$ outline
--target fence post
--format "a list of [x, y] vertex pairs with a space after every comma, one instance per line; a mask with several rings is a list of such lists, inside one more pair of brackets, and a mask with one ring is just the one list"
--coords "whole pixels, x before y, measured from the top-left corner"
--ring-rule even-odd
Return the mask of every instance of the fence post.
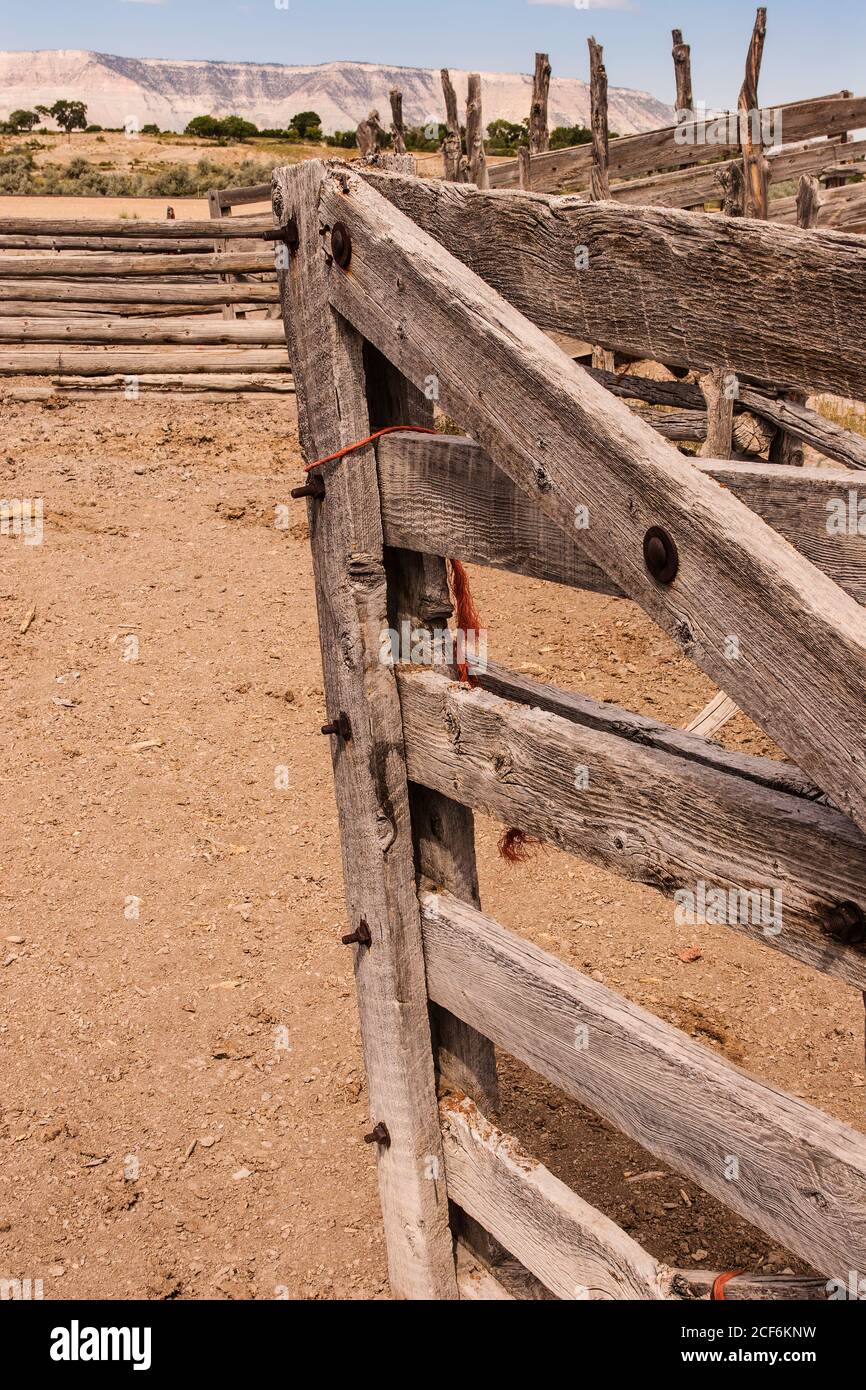
[[675, 71], [676, 89], [676, 123], [681, 123], [692, 119], [694, 115], [694, 105], [690, 56], [690, 46], [683, 41], [682, 31], [675, 28], [672, 32], [673, 48], [672, 53]]
[[402, 108], [402, 93], [399, 89], [393, 88], [388, 92], [392, 115], [393, 150], [395, 154], [406, 154], [405, 133]]
[[764, 158], [758, 92], [758, 85], [766, 28], [766, 7], [758, 7], [747, 59], [745, 74], [738, 101], [740, 117], [740, 139], [742, 147], [745, 184], [745, 216], [767, 220], [768, 216], [768, 194], [769, 168]]
[[544, 53], [536, 53], [531, 107], [530, 112], [530, 152], [535, 154], [549, 150], [548, 109], [548, 97], [551, 74], [551, 67], [548, 55]]
[[[370, 446], [317, 470], [326, 495], [308, 502], [328, 722], [337, 730], [330, 733], [349, 916], [356, 938], [354, 963], [363, 1044], [391, 1284], [397, 1298], [456, 1299], [457, 1291], [436, 1097], [399, 696], [389, 653], [386, 573], [375, 452]], [[329, 307], [328, 256], [352, 255], [347, 232], [338, 246], [334, 228], [321, 225], [319, 203], [325, 166], [316, 160], [274, 172], [273, 209], [278, 224], [292, 230], [290, 267], [279, 275], [283, 312], [298, 397], [300, 438], [309, 462], [370, 434], [363, 338]]]
[[469, 167], [469, 180], [484, 190], [489, 187], [489, 182], [483, 136], [482, 98], [480, 73], [470, 73], [468, 79], [466, 118], [466, 142]]
[[448, 70], [443, 68], [440, 73], [446, 109], [446, 135], [442, 146], [443, 160], [443, 175], [446, 180], [454, 182], [466, 182], [468, 178], [468, 168], [466, 159], [463, 153], [458, 114], [456, 94]]

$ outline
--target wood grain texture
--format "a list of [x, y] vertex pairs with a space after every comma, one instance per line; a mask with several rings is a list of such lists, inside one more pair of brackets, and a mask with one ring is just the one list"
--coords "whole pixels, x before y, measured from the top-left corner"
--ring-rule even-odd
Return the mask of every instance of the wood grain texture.
[[286, 368], [285, 350], [281, 348], [216, 350], [200, 349], [136, 350], [132, 348], [123, 351], [65, 348], [54, 350], [20, 350], [0, 352], [0, 377], [33, 375], [44, 376], [66, 375], [97, 376], [118, 373], [129, 375], [160, 372], [181, 373], [259, 373]]
[[263, 320], [247, 322], [209, 321], [179, 319], [107, 318], [94, 322], [91, 318], [56, 320], [23, 317], [7, 318], [0, 317], [0, 343], [26, 343], [129, 345], [163, 344], [268, 346], [285, 343], [284, 331], [280, 320]]
[[[470, 438], [393, 434], [377, 442], [385, 534], [388, 544], [417, 549], [423, 542], [435, 553], [600, 593], [623, 595], [623, 590], [582, 554], [576, 542], [551, 520]], [[703, 460], [695, 466], [735, 495], [860, 603], [866, 603], [866, 536], [855, 527], [828, 532], [828, 520], [843, 508], [847, 518], [850, 492], [855, 492], [855, 512], [860, 499], [857, 476], [841, 469], [800, 469], [796, 474], [775, 464]]]
[[275, 265], [273, 250], [227, 252], [208, 255], [184, 254], [150, 254], [145, 257], [139, 254], [122, 252], [103, 254], [67, 254], [3, 257], [2, 270], [5, 278], [54, 278], [66, 276], [91, 279], [102, 275], [146, 278], [158, 275], [172, 276], [193, 275], [200, 273], [274, 271]]
[[[727, 134], [725, 126], [714, 119], [695, 121], [617, 139], [610, 147], [610, 174], [623, 178], [644, 176], [655, 170], [677, 169], [702, 163], [712, 154], [739, 153], [739, 139], [718, 138]], [[837, 135], [866, 126], [866, 98], [834, 95], [766, 109], [766, 117], [771, 120], [781, 109], [783, 139], [787, 145], [813, 138]], [[547, 151], [534, 162], [534, 186], [549, 192], [588, 186], [592, 160], [591, 150], [587, 145], [560, 150]], [[517, 161], [507, 160], [491, 168], [491, 188], [505, 188], [517, 185]]]
[[[774, 384], [866, 398], [866, 343], [859, 327], [866, 311], [866, 239], [846, 234], [767, 226], [750, 219], [727, 219], [676, 210], [637, 208], [517, 192], [506, 194], [372, 173], [366, 177], [377, 190], [539, 327], [654, 360], [704, 371], [718, 365]], [[576, 248], [586, 247], [587, 269], [575, 270]], [[742, 332], [742, 302], [750, 304], [750, 332]]]
[[248, 238], [273, 227], [270, 217], [252, 218], [239, 220], [234, 218], [186, 220], [125, 220], [117, 218], [39, 218], [22, 216], [0, 218], [0, 238], [24, 235], [37, 235], [41, 237], [109, 237], [120, 242], [154, 238], [164, 241], [207, 240], [212, 244], [215, 236], [232, 239], [242, 237]]
[[[420, 388], [433, 369], [438, 375], [441, 408], [476, 437], [499, 466], [631, 597], [853, 818], [866, 825], [866, 731], [859, 713], [866, 676], [866, 615], [854, 600], [794, 550], [753, 512], [699, 471], [580, 369], [503, 299], [359, 178], [344, 169], [323, 182], [322, 205], [328, 218], [348, 223], [355, 248], [349, 273], [331, 267], [328, 290], [333, 306]], [[652, 525], [664, 527], [680, 548], [676, 579], [666, 587], [651, 578], [643, 562], [643, 538]], [[732, 633], [739, 639], [740, 660], [728, 658]], [[591, 521], [585, 529], [575, 529], [582, 508]], [[811, 246], [818, 233], [796, 233]], [[479, 200], [492, 196], [466, 189]]]
[[[392, 669], [380, 660], [381, 631], [387, 626], [387, 591], [375, 459], [370, 447], [325, 467], [326, 502], [309, 501], [308, 509], [328, 718], [345, 711], [351, 723], [351, 741], [331, 737], [348, 913], [353, 929], [364, 919], [372, 935], [372, 945], [354, 947], [354, 963], [372, 1120], [386, 1123], [391, 1143], [378, 1146], [378, 1176], [392, 1290], [397, 1297], [456, 1299], [457, 1289], [445, 1191], [417, 895], [399, 697]], [[293, 213], [299, 227], [299, 246], [281, 280], [284, 316], [297, 390], [301, 442], [306, 460], [313, 460], [370, 433], [362, 339], [328, 307], [320, 223], [321, 162], [311, 161], [274, 173], [273, 210], [279, 226]]]
[[548, 55], [544, 53], [536, 53], [533, 80], [532, 94], [529, 118], [530, 151], [533, 156], [549, 150], [548, 105], [549, 88], [552, 70]]
[[[551, 713], [549, 709], [519, 705], [485, 689], [467, 690], [433, 673], [403, 669], [398, 672], [409, 775], [414, 780], [629, 879], [649, 884], [667, 895], [720, 888], [726, 896], [723, 925], [857, 987], [866, 986], [866, 946], [846, 946], [824, 933], [827, 908], [848, 899], [866, 909], [866, 838], [838, 811], [743, 778], [707, 761], [701, 762]], [[756, 906], [765, 894], [763, 914]]]
[[[829, 1277], [847, 1277], [847, 1271], [863, 1269], [866, 1256], [866, 1138], [810, 1106], [758, 1080], [588, 976], [582, 975], [447, 894], [421, 895], [425, 954], [430, 996], [486, 1033], [502, 1048], [537, 1071]], [[738, 1159], [739, 1179], [729, 1182], [724, 1176], [731, 1157]]]
[[[144, 281], [127, 284], [112, 282], [108, 287], [104, 279], [80, 281], [44, 280], [0, 280], [0, 311], [5, 312], [6, 300], [56, 304], [105, 301], [107, 297], [111, 303], [139, 305], [144, 303], [218, 307], [227, 299], [236, 302], [258, 304], [279, 302], [275, 274], [270, 283], [249, 282], [223, 287], [215, 284], [161, 283]], [[0, 261], [0, 275], [3, 268]]]
[[530, 1271], [560, 1298], [596, 1300], [669, 1299], [673, 1275], [610, 1219], [577, 1195], [524, 1150], [516, 1139], [494, 1127], [468, 1096], [448, 1095], [440, 1103], [448, 1196], [460, 1204]]

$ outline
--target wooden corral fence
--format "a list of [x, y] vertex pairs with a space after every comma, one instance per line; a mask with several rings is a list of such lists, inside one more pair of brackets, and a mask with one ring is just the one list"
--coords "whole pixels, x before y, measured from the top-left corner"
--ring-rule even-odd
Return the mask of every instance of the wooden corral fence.
[[[866, 238], [730, 218], [505, 192], [312, 162], [275, 172], [274, 215], [293, 247], [280, 292], [298, 398], [325, 686], [359, 1007], [392, 1290], [400, 1298], [682, 1299], [711, 1296], [717, 1273], [668, 1269], [499, 1130], [494, 1044], [531, 1067], [784, 1246], [820, 1277], [739, 1276], [726, 1282], [724, 1298], [827, 1298], [829, 1282], [866, 1269], [866, 1137], [744, 1071], [653, 1015], [491, 920], [480, 907], [473, 838], [474, 809], [670, 896], [702, 884], [737, 899], [781, 894], [779, 924], [737, 910], [730, 928], [861, 991], [866, 989], [866, 540], [857, 525], [831, 535], [827, 516], [857, 483], [848, 469], [687, 458], [550, 340], [546, 329], [703, 372], [724, 369], [789, 392], [831, 391], [866, 400]], [[393, 661], [389, 635], [407, 622], [416, 654], [452, 613], [446, 556], [631, 598], [778, 743], [790, 762], [733, 753], [694, 735], [482, 662], [463, 683], [434, 639], [410, 662]], [[433, 433], [432, 397], [466, 436]]]
[[[59, 393], [70, 397], [96, 392], [165, 391], [229, 397], [251, 393], [293, 391], [279, 315], [274, 245], [263, 239], [272, 228], [270, 216], [225, 217], [214, 220], [47, 220], [22, 216], [0, 220], [0, 378], [49, 377], [52, 385], [16, 389], [14, 394], [35, 397]], [[220, 194], [236, 203], [262, 201], [261, 189], [232, 189]]]

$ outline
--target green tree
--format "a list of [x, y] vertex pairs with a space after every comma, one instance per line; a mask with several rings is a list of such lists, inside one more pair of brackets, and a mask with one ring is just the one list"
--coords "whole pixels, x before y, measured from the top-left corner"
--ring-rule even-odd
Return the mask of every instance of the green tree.
[[220, 121], [212, 115], [201, 115], [190, 120], [185, 128], [184, 134], [205, 138], [214, 138], [220, 134]]
[[233, 140], [243, 140], [258, 134], [258, 129], [255, 124], [244, 119], [237, 115], [230, 115], [219, 120], [219, 135], [225, 138]]
[[553, 129], [550, 135], [550, 148], [555, 149], [570, 147], [590, 143], [592, 139], [592, 131], [578, 124], [571, 126], [560, 126]]
[[302, 140], [315, 141], [322, 139], [321, 118], [315, 111], [310, 110], [298, 113], [292, 117], [290, 125], [295, 129]]
[[30, 110], [18, 109], [11, 112], [7, 124], [13, 134], [31, 130], [40, 122], [38, 112]]
[[518, 123], [513, 123], [501, 118], [489, 123], [487, 135], [489, 150], [496, 152], [513, 152], [519, 143], [525, 143], [528, 138], [528, 120]]
[[70, 137], [73, 130], [85, 130], [87, 125], [87, 107], [83, 102], [59, 99], [49, 108], [48, 113], [56, 122]]

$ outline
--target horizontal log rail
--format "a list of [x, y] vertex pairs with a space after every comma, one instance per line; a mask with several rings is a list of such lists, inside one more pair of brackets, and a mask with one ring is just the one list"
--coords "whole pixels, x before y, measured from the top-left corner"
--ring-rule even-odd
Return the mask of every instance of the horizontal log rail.
[[272, 186], [269, 182], [257, 185], [243, 186], [219, 190], [215, 190], [216, 201], [221, 209], [229, 209], [236, 206], [248, 205], [261, 202], [271, 202]]
[[7, 279], [74, 277], [91, 279], [95, 276], [118, 276], [151, 278], [155, 275], [175, 276], [232, 272], [274, 271], [275, 265], [273, 250], [212, 253], [208, 255], [184, 254], [149, 254], [146, 258], [135, 253], [87, 254], [78, 256], [64, 253], [40, 256], [4, 256], [0, 262], [0, 271]]
[[121, 241], [154, 238], [167, 241], [184, 240], [207, 240], [213, 242], [214, 237], [227, 238], [250, 237], [272, 228], [273, 220], [269, 213], [266, 217], [244, 219], [240, 222], [230, 217], [216, 219], [184, 220], [146, 220], [113, 218], [109, 219], [10, 217], [0, 218], [0, 238], [18, 236], [79, 237], [110, 237]]
[[[176, 391], [186, 394], [223, 394], [227, 396], [238, 394], [293, 394], [295, 389], [290, 369], [287, 362], [282, 374], [274, 369], [268, 374], [219, 373], [210, 371], [202, 376], [192, 373], [162, 373], [149, 372], [137, 374], [136, 383], [141, 390]], [[122, 391], [127, 383], [127, 377], [118, 374], [97, 377], [67, 376], [53, 378], [53, 384], [58, 394], [111, 392]]]
[[[829, 1277], [847, 1280], [849, 1271], [863, 1269], [866, 1258], [866, 1140], [864, 1136], [799, 1100], [765, 1084], [590, 977], [578, 973], [447, 893], [421, 892], [426, 973], [430, 998], [548, 1079]], [[514, 1236], [519, 1235], [519, 1213], [507, 1212]], [[732, 1156], [737, 1162], [737, 1180], [728, 1180]], [[534, 1256], [526, 1242], [523, 1255]]]
[[281, 320], [245, 321], [241, 320], [161, 319], [105, 319], [100, 322], [85, 319], [0, 318], [0, 343], [131, 345], [164, 344], [196, 345], [235, 344], [247, 346], [268, 346], [286, 342]]
[[[279, 302], [275, 273], [273, 279], [265, 283], [252, 281], [222, 285], [201, 283], [190, 284], [169, 280], [161, 283], [144, 281], [128, 284], [113, 281], [107, 291], [106, 279], [69, 281], [57, 280], [8, 280], [0, 278], [0, 315], [4, 312], [5, 301], [44, 303], [55, 305], [96, 302], [108, 298], [112, 303], [157, 304], [163, 303], [218, 307], [225, 303], [271, 304]], [[0, 260], [0, 277], [4, 265]]]
[[[672, 169], [698, 164], [715, 155], [736, 153], [740, 146], [739, 139], [718, 141], [713, 137], [721, 128], [717, 119], [706, 119], [619, 138], [610, 142], [609, 167], [611, 175], [622, 178], [644, 175], [656, 170]], [[789, 144], [817, 137], [839, 135], [866, 126], [866, 98], [837, 95], [765, 109], [766, 120], [773, 121], [775, 111], [782, 111], [780, 138]], [[592, 163], [591, 146], [583, 145], [534, 155], [530, 164], [532, 187], [548, 191], [588, 184]], [[490, 188], [516, 187], [519, 183], [519, 167], [516, 159], [490, 166]]]
[[632, 880], [646, 883], [684, 904], [714, 901], [723, 925], [863, 990], [866, 986], [866, 945], [847, 945], [828, 933], [828, 913], [844, 900], [866, 909], [866, 837], [838, 810], [750, 779], [725, 759], [713, 759], [713, 745], [685, 734], [705, 751], [702, 760], [663, 747], [642, 745], [626, 714], [621, 730], [610, 713], [608, 721], [578, 722], [563, 692], [547, 687], [547, 707], [518, 704], [486, 689], [468, 690], [431, 671], [397, 667], [409, 779]]
[[288, 372], [285, 348], [239, 349], [219, 352], [202, 349], [161, 351], [157, 349], [137, 351], [130, 349], [125, 352], [64, 348], [56, 351], [28, 351], [0, 352], [0, 377], [77, 375], [82, 376], [102, 376], [109, 374], [137, 375], [147, 373], [235, 373]]
[[[398, 433], [382, 438], [377, 445], [384, 531], [388, 545], [438, 554], [601, 593], [623, 595], [623, 590], [585, 556], [575, 540], [566, 534], [470, 439], [450, 435], [434, 436]], [[784, 465], [700, 459], [692, 466], [724, 486], [860, 603], [866, 603], [866, 536], [859, 532], [858, 476], [841, 469], [792, 469]], [[789, 408], [780, 404], [780, 417]]]

